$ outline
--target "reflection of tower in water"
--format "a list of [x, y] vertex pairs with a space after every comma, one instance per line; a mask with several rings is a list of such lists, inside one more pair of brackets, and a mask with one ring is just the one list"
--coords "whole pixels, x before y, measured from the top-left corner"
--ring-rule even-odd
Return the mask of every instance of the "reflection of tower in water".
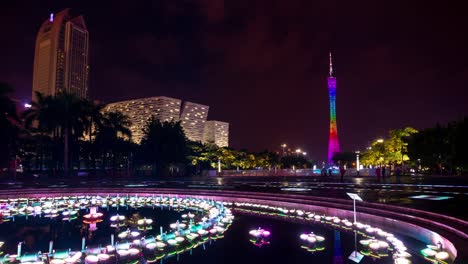
[[334, 232], [334, 247], [333, 260], [333, 264], [344, 264], [344, 261], [341, 246], [341, 236], [340, 231], [336, 230]]

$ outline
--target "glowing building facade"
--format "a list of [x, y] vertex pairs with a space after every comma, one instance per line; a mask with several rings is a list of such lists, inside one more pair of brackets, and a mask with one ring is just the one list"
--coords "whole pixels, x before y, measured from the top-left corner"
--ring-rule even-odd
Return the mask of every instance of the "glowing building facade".
[[229, 123], [225, 122], [217, 121], [206, 121], [204, 129], [203, 139], [203, 143], [212, 143], [218, 146], [219, 147], [228, 147], [229, 145]]
[[209, 107], [205, 105], [198, 104], [190, 102], [184, 102], [182, 107], [180, 119], [181, 121], [181, 125], [184, 130], [186, 137], [192, 141], [196, 141], [201, 142], [203, 141], [203, 136], [205, 125], [207, 119]]
[[154, 97], [124, 101], [107, 104], [103, 111], [113, 111], [111, 112], [119, 111], [128, 116], [132, 123], [130, 129], [132, 133], [132, 140], [136, 143], [140, 143], [143, 136], [143, 129], [149, 119], [153, 116], [162, 122], [167, 121], [179, 121], [181, 104], [181, 100], [162, 96]]
[[328, 88], [330, 104], [330, 129], [329, 133], [328, 156], [328, 162], [332, 164], [332, 158], [335, 153], [340, 152], [340, 148], [338, 138], [337, 126], [336, 113], [336, 79], [333, 75], [332, 58], [331, 53], [329, 54], [330, 64], [328, 82]]
[[144, 135], [143, 130], [149, 119], [153, 116], [162, 122], [167, 121], [180, 121], [182, 127], [187, 138], [192, 141], [196, 141], [204, 143], [210, 142], [222, 147], [227, 147], [229, 139], [229, 123], [218, 121], [207, 121], [209, 106], [188, 102], [183, 102], [181, 100], [163, 96], [154, 97], [130, 100], [111, 103], [105, 106], [103, 112], [114, 112], [118, 111], [128, 116], [132, 124], [130, 128], [132, 135], [132, 140], [139, 145]]
[[58, 92], [63, 91], [74, 93], [82, 98], [88, 97], [88, 88], [89, 66], [88, 61], [89, 53], [88, 49], [89, 43], [89, 38], [87, 28], [84, 20], [82, 16], [77, 16], [73, 17], [70, 13], [70, 9], [65, 9], [55, 15], [51, 14], [49, 19], [43, 22], [37, 35], [35, 47], [34, 68], [33, 70], [32, 99], [35, 100], [35, 91], [39, 92], [45, 95], [54, 95]]

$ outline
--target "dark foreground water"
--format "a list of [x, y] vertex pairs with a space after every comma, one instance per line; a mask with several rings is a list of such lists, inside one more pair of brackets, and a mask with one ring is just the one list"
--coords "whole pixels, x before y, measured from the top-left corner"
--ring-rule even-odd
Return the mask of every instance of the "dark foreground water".
[[[236, 215], [234, 221], [223, 237], [216, 240], [208, 240], [205, 244], [188, 251], [158, 260], [157, 263], [234, 263], [238, 264], [259, 263], [353, 263], [347, 258], [355, 250], [354, 233], [322, 224], [305, 224], [286, 222], [280, 220], [246, 215]], [[109, 245], [111, 240], [111, 234], [115, 234], [115, 240], [118, 241], [117, 234], [132, 226], [128, 222], [119, 229], [111, 228], [109, 217], [116, 214], [124, 215], [130, 220], [146, 217], [154, 220], [153, 229], [146, 232], [145, 236], [158, 235], [160, 225], [167, 229], [170, 223], [180, 220], [180, 215], [187, 212], [178, 212], [167, 209], [138, 208], [140, 209], [110, 208], [98, 210], [104, 214], [101, 222], [96, 224], [97, 229], [92, 231], [89, 224], [83, 223], [83, 216], [88, 210], [81, 210], [74, 221], [64, 221], [59, 218], [54, 219], [30, 216], [17, 217], [13, 220], [0, 224], [0, 241], [6, 242], [2, 248], [5, 254], [16, 254], [18, 242], [23, 242], [22, 252], [48, 252], [49, 241], [54, 241], [54, 250], [65, 250], [80, 251], [82, 244], [82, 237], [86, 237], [86, 246], [90, 248]], [[321, 244], [321, 250], [311, 252], [301, 247], [305, 243], [299, 239], [300, 234], [312, 232], [326, 238]], [[425, 246], [420, 242], [397, 235], [409, 247], [408, 251], [413, 255], [411, 259], [412, 263], [428, 263], [419, 257], [417, 252]], [[269, 238], [265, 240], [263, 245], [254, 245], [249, 231], [260, 227], [264, 228], [272, 232]], [[391, 256], [378, 258], [365, 256], [360, 263], [395, 263]], [[359, 240], [364, 239], [358, 234], [358, 247], [362, 250]], [[142, 257], [139, 262], [147, 262]]]

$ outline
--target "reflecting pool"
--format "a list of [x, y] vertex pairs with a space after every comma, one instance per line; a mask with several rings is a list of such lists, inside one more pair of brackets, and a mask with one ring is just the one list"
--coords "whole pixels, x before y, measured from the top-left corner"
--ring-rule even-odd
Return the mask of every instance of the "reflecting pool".
[[251, 204], [222, 202], [196, 198], [179, 198], [175, 196], [73, 196], [49, 198], [31, 198], [0, 200], [0, 252], [0, 262], [5, 263], [51, 264], [94, 263], [304, 263], [388, 263], [428, 263], [429, 259], [450, 263], [443, 250], [435, 245], [427, 245], [402, 235], [389, 233], [379, 228], [360, 223], [355, 224], [345, 219], [296, 210]]

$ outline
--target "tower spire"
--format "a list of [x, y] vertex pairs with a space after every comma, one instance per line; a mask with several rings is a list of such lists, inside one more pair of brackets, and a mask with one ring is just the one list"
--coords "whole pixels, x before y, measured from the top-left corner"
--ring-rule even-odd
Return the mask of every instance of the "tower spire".
[[332, 58], [332, 54], [330, 50], [329, 55], [329, 77], [333, 77], [333, 71]]

